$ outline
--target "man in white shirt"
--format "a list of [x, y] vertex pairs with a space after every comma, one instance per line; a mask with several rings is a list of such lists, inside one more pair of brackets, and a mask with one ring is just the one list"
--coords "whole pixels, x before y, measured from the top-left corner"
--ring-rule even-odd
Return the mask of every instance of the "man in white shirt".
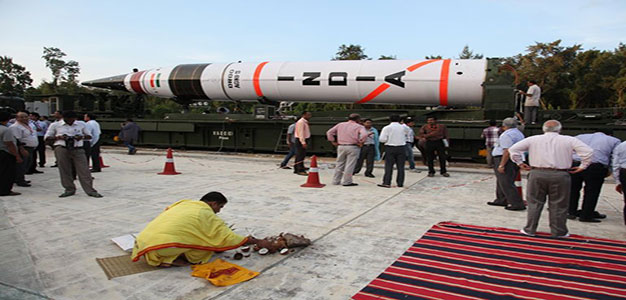
[[32, 161], [33, 153], [38, 145], [38, 141], [37, 137], [36, 128], [34, 129], [29, 122], [29, 113], [21, 111], [16, 114], [16, 123], [10, 126], [10, 129], [17, 140], [24, 151], [20, 151], [23, 162], [17, 164], [17, 168], [15, 180], [16, 185], [23, 187], [31, 187], [30, 183], [25, 180], [25, 175], [30, 167]]
[[[547, 196], [550, 215], [550, 227], [552, 235], [556, 237], [565, 237], [570, 236], [566, 225], [570, 194], [571, 180], [570, 174], [582, 172], [591, 162], [593, 150], [581, 141], [573, 137], [559, 134], [562, 127], [559, 121], [553, 120], [548, 120], [543, 125], [544, 134], [532, 136], [514, 144], [509, 150], [511, 160], [517, 164], [521, 169], [530, 171], [528, 179], [527, 194], [528, 208], [527, 225], [520, 231], [524, 234], [533, 236], [536, 231], [541, 214]], [[579, 167], [572, 167], [572, 155], [574, 151], [582, 159]], [[529, 166], [523, 160], [525, 150], [529, 152]]]
[[403, 187], [404, 179], [404, 166], [406, 158], [406, 128], [400, 123], [400, 117], [397, 115], [391, 115], [389, 118], [391, 123], [382, 129], [379, 141], [385, 144], [385, 152], [384, 156], [385, 162], [385, 170], [382, 184], [378, 184], [379, 187], [391, 188], [391, 181], [393, 173], [393, 166], [395, 165], [397, 169], [397, 176], [396, 180], [398, 187]]
[[406, 156], [409, 163], [409, 168], [411, 171], [415, 171], [415, 165], [413, 148], [415, 139], [415, 133], [413, 127], [415, 126], [415, 122], [412, 118], [408, 117], [404, 120], [403, 125], [406, 131]]
[[536, 124], [537, 120], [537, 116], [538, 110], [541, 94], [541, 88], [537, 84], [537, 82], [533, 80], [528, 80], [528, 88], [527, 92], [519, 91], [519, 93], [525, 95], [526, 99], [524, 105], [524, 119], [531, 124]]
[[88, 163], [90, 157], [92, 161], [92, 167], [91, 172], [101, 172], [100, 157], [100, 149], [101, 141], [100, 143], [101, 128], [99, 124], [96, 120], [96, 115], [89, 113], [84, 115], [84, 120], [87, 128], [92, 138], [89, 142], [89, 153], [86, 153], [87, 157]]
[[93, 187], [93, 180], [90, 173], [85, 153], [83, 149], [83, 140], [92, 138], [86, 127], [82, 124], [76, 121], [76, 114], [72, 111], [63, 112], [63, 121], [53, 123], [49, 128], [44, 138], [49, 141], [54, 141], [54, 150], [57, 161], [61, 179], [61, 183], [66, 191], [58, 197], [66, 197], [74, 195], [76, 190], [72, 173], [72, 166], [74, 166], [77, 175], [82, 188], [89, 196], [99, 198], [103, 197]]
[[31, 173], [44, 173], [35, 169], [37, 160], [38, 160], [39, 167], [43, 168], [46, 162], [45, 149], [46, 146], [44, 140], [44, 136], [46, 131], [49, 126], [49, 124], [39, 119], [42, 117], [36, 112], [31, 112], [30, 117], [37, 130], [38, 145], [34, 153], [32, 162], [31, 167]]

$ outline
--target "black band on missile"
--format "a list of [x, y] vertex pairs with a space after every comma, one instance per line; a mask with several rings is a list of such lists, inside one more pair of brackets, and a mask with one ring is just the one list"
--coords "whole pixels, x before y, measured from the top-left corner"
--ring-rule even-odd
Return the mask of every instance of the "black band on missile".
[[183, 64], [175, 67], [170, 74], [168, 82], [172, 92], [177, 98], [188, 99], [210, 99], [203, 91], [201, 84], [201, 75], [204, 70], [209, 64]]
[[295, 77], [293, 76], [278, 76], [277, 79], [279, 81], [294, 81], [295, 79]]
[[356, 81], [375, 81], [375, 76], [357, 76], [356, 79]]
[[124, 80], [127, 74], [122, 74], [124, 75], [119, 75], [91, 81], [83, 82], [82, 85], [87, 86], [101, 88], [128, 92], [124, 83]]

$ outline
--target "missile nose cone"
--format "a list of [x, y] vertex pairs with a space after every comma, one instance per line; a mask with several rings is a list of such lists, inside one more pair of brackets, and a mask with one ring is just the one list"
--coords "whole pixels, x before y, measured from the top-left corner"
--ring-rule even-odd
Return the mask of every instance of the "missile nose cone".
[[124, 84], [124, 80], [127, 75], [126, 74], [120, 75], [99, 79], [84, 82], [80, 83], [85, 86], [101, 88], [113, 90], [128, 91]]

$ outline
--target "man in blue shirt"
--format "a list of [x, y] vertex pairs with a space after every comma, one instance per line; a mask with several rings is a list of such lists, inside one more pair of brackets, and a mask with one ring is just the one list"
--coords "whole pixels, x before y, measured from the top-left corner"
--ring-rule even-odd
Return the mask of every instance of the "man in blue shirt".
[[[606, 215], [598, 213], [595, 210], [604, 180], [610, 174], [611, 158], [614, 149], [620, 144], [620, 140], [607, 134], [611, 134], [610, 129], [605, 132], [600, 132], [578, 135], [575, 137], [593, 149], [593, 154], [591, 164], [582, 172], [571, 175], [571, 188], [568, 219], [576, 219], [577, 216], [581, 222], [600, 222], [600, 219], [606, 218]], [[584, 182], [584, 192], [582, 210], [578, 211], [578, 206], [580, 195], [580, 191], [583, 187]], [[573, 165], [577, 167], [580, 163], [580, 157], [573, 155], [574, 160]]]
[[359, 173], [365, 160], [366, 165], [365, 176], [367, 177], [374, 178], [373, 172], [374, 166], [374, 161], [380, 160], [379, 143], [379, 134], [377, 129], [373, 127], [373, 123], [371, 119], [365, 119], [363, 122], [364, 127], [369, 132], [368, 137], [361, 148], [360, 155], [355, 168], [353, 174]]
[[288, 153], [284, 158], [280, 165], [280, 168], [285, 169], [291, 169], [291, 167], [287, 166], [287, 165], [292, 157], [296, 155], [296, 151], [295, 134], [294, 136], [296, 122], [294, 122], [288, 127], [286, 141], [288, 145], [289, 149]]
[[613, 151], [612, 161], [613, 175], [617, 184], [615, 189], [620, 194], [624, 195], [624, 206], [623, 211], [624, 221], [626, 225], [626, 195], [623, 191], [623, 186], [626, 186], [626, 141], [618, 145]]
[[503, 206], [508, 210], [512, 210], [517, 211], [526, 209], [522, 199], [517, 190], [515, 184], [515, 178], [520, 168], [510, 159], [510, 155], [508, 149], [516, 143], [524, 139], [523, 133], [517, 129], [517, 121], [513, 118], [505, 118], [502, 123], [502, 128], [504, 131], [494, 145], [494, 148], [492, 152], [494, 167], [497, 183], [495, 200], [487, 203], [488, 205], [497, 206]]

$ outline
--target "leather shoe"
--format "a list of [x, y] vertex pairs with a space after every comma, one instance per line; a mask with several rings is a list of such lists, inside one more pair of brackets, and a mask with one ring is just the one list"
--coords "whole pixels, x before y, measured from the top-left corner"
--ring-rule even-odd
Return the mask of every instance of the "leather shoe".
[[358, 186], [358, 184], [356, 183], [351, 183], [349, 184], [343, 184], [344, 187], [354, 186]]
[[401, 184], [396, 185], [401, 188], [404, 186]]
[[24, 182], [20, 183], [18, 183], [15, 185], [22, 187], [31, 187], [32, 185], [28, 183]]
[[574, 220], [579, 216], [576, 215], [568, 214], [567, 217], [567, 219]]
[[71, 196], [75, 194], [75, 192], [65, 191], [67, 192], [62, 193], [64, 194], [59, 195], [60, 198], [67, 197]]
[[376, 186], [387, 188], [391, 188], [391, 186], [386, 184], [379, 184]]
[[601, 220], [593, 218], [587, 218], [579, 217], [579, 221], [582, 222], [597, 223], [601, 222]]
[[88, 193], [87, 192], [88, 196], [98, 198], [102, 198], [103, 196], [97, 192], [90, 192], [92, 193]]
[[434, 173], [430, 173], [426, 176], [430, 177], [434, 177], [436, 175]]
[[520, 207], [510, 206], [510, 205], [505, 207], [506, 210], [517, 211], [525, 210], [527, 208], [525, 207]]
[[488, 205], [495, 206], [501, 206], [506, 207], [507, 205], [506, 203], [502, 203], [494, 201], [490, 201], [492, 202], [487, 202]]
[[449, 177], [451, 176], [447, 173], [442, 173], [441, 175], [444, 177]]
[[375, 178], [376, 177], [372, 174], [366, 174], [363, 176], [371, 178]]
[[295, 174], [303, 176], [308, 176], [308, 173], [306, 172], [297, 172], [299, 173], [295, 173]]
[[595, 210], [592, 216], [592, 218], [599, 219], [605, 219], [607, 216], [604, 214], [602, 214], [596, 211]]

